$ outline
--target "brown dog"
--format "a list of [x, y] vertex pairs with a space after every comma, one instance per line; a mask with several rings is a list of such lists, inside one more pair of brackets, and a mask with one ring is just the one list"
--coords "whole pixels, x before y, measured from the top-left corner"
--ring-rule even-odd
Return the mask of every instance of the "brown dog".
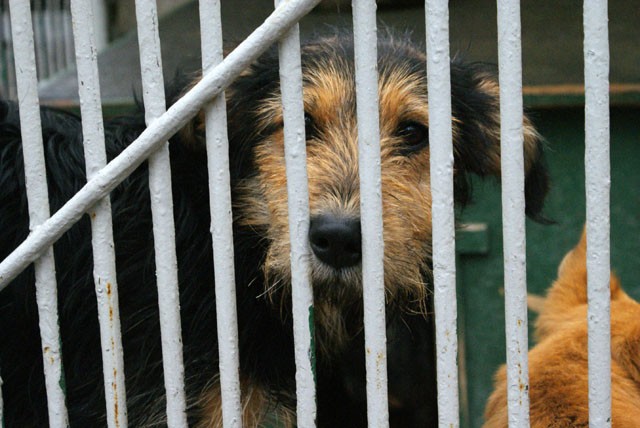
[[[587, 301], [586, 239], [584, 232], [579, 244], [565, 256], [558, 270], [558, 276], [542, 305], [535, 327], [537, 344], [529, 353], [530, 399], [530, 414], [531, 428], [589, 427], [588, 402]], [[640, 304], [629, 297], [621, 288], [617, 277], [611, 273], [611, 320], [612, 426], [623, 428], [640, 427]], [[506, 370], [503, 365], [496, 375], [496, 387], [488, 402], [485, 412], [485, 428], [507, 427], [507, 403]]]

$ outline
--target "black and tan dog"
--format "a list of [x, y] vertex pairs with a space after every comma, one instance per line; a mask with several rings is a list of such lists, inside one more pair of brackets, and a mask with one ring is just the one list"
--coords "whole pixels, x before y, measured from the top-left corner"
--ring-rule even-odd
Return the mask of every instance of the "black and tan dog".
[[[588, 381], [586, 235], [583, 233], [581, 240], [564, 258], [558, 270], [558, 277], [540, 305], [540, 313], [535, 325], [536, 345], [529, 353], [530, 412], [531, 428], [569, 428], [589, 426]], [[614, 428], [640, 428], [640, 304], [624, 292], [617, 277], [612, 273], [610, 277], [611, 317], [611, 394], [612, 416], [611, 423]], [[507, 427], [506, 369], [502, 367], [496, 375], [496, 388], [490, 397], [485, 410], [485, 428]]]
[[[295, 395], [290, 298], [289, 244], [282, 124], [277, 53], [273, 50], [252, 64], [228, 90], [228, 107], [241, 370], [245, 427], [260, 426], [267, 417], [290, 427], [294, 422]], [[315, 295], [319, 426], [365, 426], [363, 381], [357, 374], [363, 371], [359, 199], [353, 52], [351, 37], [339, 33], [306, 43], [302, 50], [311, 222], [311, 276]], [[401, 426], [435, 426], [435, 372], [432, 321], [430, 314], [431, 242], [427, 85], [423, 50], [403, 36], [384, 35], [379, 42], [379, 77], [385, 256], [384, 263], [389, 329], [390, 402], [392, 423]], [[209, 208], [202, 122], [198, 117], [170, 141], [189, 422], [195, 427], [216, 427], [221, 425]], [[147, 175], [144, 165], [127, 178], [112, 194], [129, 419], [131, 427], [165, 426], [162, 372]], [[96, 304], [93, 290], [89, 219], [84, 218], [55, 244], [64, 366], [71, 424], [80, 428], [104, 424], [104, 398]], [[41, 427], [47, 419], [32, 270], [22, 273], [0, 296], [0, 352], [7, 427]], [[470, 200], [469, 174], [496, 176], [500, 173], [498, 88], [493, 76], [482, 67], [452, 61], [453, 134], [455, 139], [455, 199], [462, 205]], [[18, 118], [14, 104], [0, 103], [0, 257], [4, 257], [29, 234]], [[52, 210], [56, 210], [85, 183], [80, 121], [76, 116], [44, 108], [42, 117]], [[538, 216], [547, 188], [539, 137], [525, 117], [525, 137], [527, 214]], [[109, 158], [113, 158], [144, 129], [143, 113], [108, 121], [106, 131]]]

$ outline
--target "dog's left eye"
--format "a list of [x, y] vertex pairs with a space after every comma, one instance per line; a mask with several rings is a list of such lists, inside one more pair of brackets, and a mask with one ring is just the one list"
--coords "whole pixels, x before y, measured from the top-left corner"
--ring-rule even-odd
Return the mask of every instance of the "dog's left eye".
[[399, 125], [395, 134], [397, 137], [402, 139], [404, 143], [403, 146], [402, 151], [408, 154], [418, 151], [427, 146], [429, 142], [428, 137], [428, 128], [421, 124], [411, 121], [403, 122]]
[[310, 114], [305, 112], [304, 116], [305, 126], [305, 136], [307, 141], [310, 139], [315, 137], [317, 131], [315, 122], [313, 118]]

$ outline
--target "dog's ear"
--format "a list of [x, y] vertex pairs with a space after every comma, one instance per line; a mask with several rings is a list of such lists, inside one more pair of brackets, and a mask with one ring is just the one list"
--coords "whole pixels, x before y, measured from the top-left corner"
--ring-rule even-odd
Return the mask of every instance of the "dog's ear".
[[[500, 120], [499, 87], [495, 75], [487, 66], [480, 64], [466, 64], [454, 58], [451, 65], [452, 111], [454, 119], [454, 142], [456, 200], [463, 204], [469, 201], [471, 192], [468, 173], [473, 173], [483, 177], [490, 176], [499, 177], [501, 172], [500, 141]], [[523, 118], [526, 213], [530, 218], [543, 223], [548, 222], [542, 214], [542, 210], [549, 187], [549, 178], [543, 154], [543, 141], [528, 117], [524, 114]]]
[[[227, 110], [229, 140], [235, 144], [240, 141], [244, 142], [257, 131], [258, 119], [258, 109], [260, 101], [278, 91], [280, 81], [278, 55], [277, 49], [273, 47], [245, 69], [225, 91]], [[201, 111], [176, 134], [183, 144], [196, 149], [204, 150], [205, 144], [205, 113]], [[170, 92], [174, 95], [171, 102], [174, 102], [191, 89], [202, 79], [201, 72], [177, 76], [171, 86], [177, 88]], [[230, 45], [225, 47], [225, 57], [234, 45]]]

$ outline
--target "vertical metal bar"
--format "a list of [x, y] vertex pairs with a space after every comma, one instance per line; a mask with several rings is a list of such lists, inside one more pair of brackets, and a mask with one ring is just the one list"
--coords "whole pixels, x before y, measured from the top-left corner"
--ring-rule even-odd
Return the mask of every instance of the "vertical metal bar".
[[367, 404], [368, 427], [388, 427], [387, 369], [384, 280], [384, 247], [382, 214], [379, 116], [376, 5], [374, 0], [352, 0], [353, 13], [355, 53], [359, 164], [361, 196], [362, 264], [366, 362]]
[[[310, 214], [309, 209], [308, 179], [306, 165], [306, 144], [299, 25], [295, 24], [281, 39], [279, 45], [279, 55], [281, 88], [284, 122], [285, 155], [287, 178], [289, 230], [291, 249], [291, 270], [296, 372], [297, 424], [301, 427], [314, 427], [316, 422], [314, 319], [313, 292], [310, 277], [310, 253], [308, 239]], [[275, 0], [277, 7], [283, 0]]]
[[521, 48], [520, 0], [498, 0], [498, 32], [501, 134], [502, 203], [503, 219], [505, 305], [509, 421], [510, 427], [529, 427], [528, 332], [527, 313], [525, 211], [524, 184], [523, 119]]
[[432, 202], [434, 293], [436, 328], [438, 403], [439, 426], [455, 427], [459, 426], [459, 406], [457, 352], [457, 315], [455, 253], [455, 236], [453, 186], [453, 162], [449, 37], [449, 14], [446, 0], [426, 1], [428, 98], [429, 110], [430, 171]]
[[[110, 428], [127, 426], [126, 396], [117, 285], [110, 198], [106, 197], [96, 203], [90, 210], [94, 267], [93, 271], [95, 288], [97, 298], [100, 329], [107, 421]], [[76, 42], [76, 58], [79, 87], [78, 88], [82, 121], [83, 139], [87, 178], [89, 180], [96, 176], [106, 164], [106, 154], [96, 50], [94, 42], [91, 4], [84, 0], [73, 0], [71, 4], [72, 12], [74, 38]]]
[[[184, 388], [184, 370], [176, 251], [169, 149], [168, 142], [164, 142], [161, 147], [149, 156], [149, 179], [155, 250], [163, 360], [168, 427], [187, 427], [186, 402]], [[138, 39], [141, 65], [145, 119], [148, 126], [165, 112], [165, 97], [157, 13], [155, 0], [136, 0], [136, 18], [138, 26]]]
[[[27, 196], [28, 200], [31, 232], [50, 217], [43, 143], [41, 131], [40, 111], [37, 92], [37, 82], [30, 3], [22, 0], [10, 0], [10, 13], [13, 36], [14, 54], [16, 62], [17, 89], [19, 101]], [[43, 355], [45, 381], [47, 396], [49, 421], [50, 427], [63, 428], [68, 426], [68, 419], [65, 401], [64, 380], [61, 353], [61, 342], [59, 332], [55, 266], [53, 248], [49, 247], [35, 262], [36, 295]]]
[[610, 151], [609, 80], [609, 54], [607, 0], [585, 0], [584, 5], [585, 110], [585, 124], [586, 150], [585, 154], [587, 238], [588, 304], [589, 417], [591, 427], [611, 427], [611, 371], [610, 332]]
[[[211, 216], [211, 230], [213, 241], [218, 346], [219, 352], [220, 387], [222, 396], [222, 406], [223, 426], [227, 428], [242, 428], [241, 392], [239, 378], [239, 355], [234, 258], [231, 191], [229, 164], [229, 145], [227, 131], [227, 120], [225, 96], [223, 92], [204, 108], [205, 116]], [[201, 46], [203, 73], [206, 73], [223, 61], [223, 48], [220, 0], [202, 1], [200, 7]]]

